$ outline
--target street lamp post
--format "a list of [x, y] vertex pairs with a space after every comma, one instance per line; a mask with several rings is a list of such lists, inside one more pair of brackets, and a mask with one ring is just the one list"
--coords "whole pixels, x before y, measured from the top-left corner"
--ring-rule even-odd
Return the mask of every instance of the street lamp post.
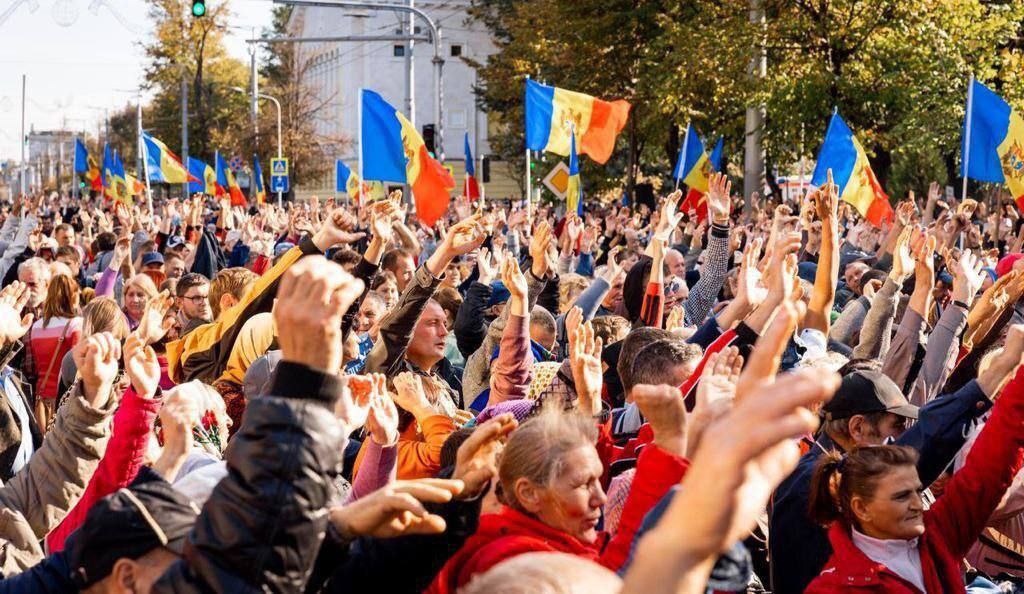
[[[281, 106], [278, 100], [271, 96], [261, 93], [257, 93], [258, 98], [266, 99], [273, 102], [276, 108], [277, 124], [277, 155], [278, 159], [283, 158], [282, 145], [282, 131]], [[277, 196], [278, 207], [282, 207], [282, 192], [278, 189]], [[235, 91], [246, 95], [248, 92], [240, 87], [230, 87]]]

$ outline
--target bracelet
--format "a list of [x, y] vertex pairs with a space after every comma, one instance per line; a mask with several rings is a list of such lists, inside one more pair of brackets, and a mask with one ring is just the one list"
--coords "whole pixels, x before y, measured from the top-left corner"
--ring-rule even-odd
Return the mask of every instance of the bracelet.
[[958, 306], [962, 308], [967, 312], [970, 308], [965, 302], [957, 300], [953, 300], [951, 304], [954, 306]]

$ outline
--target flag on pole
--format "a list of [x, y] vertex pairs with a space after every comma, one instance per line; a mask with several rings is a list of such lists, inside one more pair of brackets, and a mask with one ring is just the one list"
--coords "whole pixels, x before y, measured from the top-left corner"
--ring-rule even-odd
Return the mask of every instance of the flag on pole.
[[[541, 84], [527, 78], [525, 92], [525, 110], [526, 146], [529, 150], [550, 152], [569, 157], [570, 145], [578, 139], [580, 153], [588, 155], [595, 161], [603, 165], [611, 157], [617, 136], [625, 126], [631, 106], [627, 101], [619, 100], [609, 102], [584, 94]], [[575, 137], [571, 135], [570, 129], [575, 129]]]
[[87, 173], [90, 168], [88, 150], [80, 138], [75, 138], [74, 170], [76, 174]]
[[887, 196], [874, 174], [863, 148], [841, 116], [836, 111], [831, 117], [810, 184], [819, 187], [827, 182], [827, 169], [832, 169], [834, 183], [838, 186], [840, 199], [854, 206], [869, 222], [877, 227], [881, 227], [884, 222], [891, 219], [894, 213]]
[[131, 204], [131, 198], [122, 161], [115, 151], [107, 144], [104, 149], [103, 180], [103, 185], [105, 196], [111, 200], [123, 202]]
[[88, 170], [86, 174], [86, 179], [89, 181], [90, 189], [98, 192], [103, 190], [103, 175], [101, 169], [92, 156], [88, 156]]
[[567, 203], [566, 212], [570, 213], [574, 212], [578, 215], [582, 215], [583, 211], [582, 206], [583, 193], [579, 171], [579, 165], [575, 139], [575, 134], [573, 133], [570, 139], [569, 172], [569, 176], [566, 189], [566, 201]]
[[479, 185], [475, 177], [475, 167], [471, 147], [469, 141], [468, 132], [466, 132], [464, 138], [464, 148], [466, 176], [464, 182], [463, 195], [471, 200], [475, 200], [479, 199], [481, 194]]
[[708, 188], [710, 175], [713, 169], [702, 140], [693, 126], [688, 124], [681, 149], [673, 173], [677, 188], [681, 182], [689, 187], [687, 193], [679, 208], [683, 212], [695, 212], [697, 218], [700, 222], [707, 218], [707, 208], [705, 194]]
[[125, 173], [126, 185], [131, 196], [143, 195], [146, 191], [145, 184], [140, 181], [139, 179], [132, 175]]
[[709, 158], [712, 170], [716, 172], [721, 172], [721, 164], [724, 142], [724, 137], [720, 136]]
[[247, 206], [247, 200], [239, 187], [231, 170], [227, 163], [217, 151], [215, 154], [216, 164], [216, 176], [217, 196], [221, 196], [226, 194], [230, 196], [230, 204], [233, 206]]
[[252, 193], [254, 196], [257, 204], [264, 204], [266, 200], [266, 192], [264, 186], [261, 167], [257, 155], [253, 154], [253, 180]]
[[1005, 183], [1020, 209], [1024, 211], [1024, 119], [999, 96], [975, 79], [969, 88], [961, 147], [961, 176], [984, 182]]
[[450, 202], [450, 191], [456, 187], [451, 174], [437, 161], [429, 155], [421, 136], [410, 122], [375, 92], [365, 89], [361, 89], [361, 103], [360, 158], [362, 163], [364, 180], [410, 184], [412, 189], [417, 218], [431, 228], [447, 210]]
[[351, 199], [359, 201], [365, 198], [368, 202], [386, 197], [386, 192], [383, 183], [376, 181], [359, 183], [359, 179], [357, 173], [351, 170], [344, 163], [340, 158], [336, 162], [336, 192], [343, 192], [348, 194]]
[[149, 179], [152, 182], [159, 182], [175, 184], [185, 183], [191, 181], [189, 173], [181, 161], [164, 143], [144, 132], [142, 134]]
[[188, 183], [188, 190], [190, 194], [201, 193], [212, 195], [216, 195], [216, 174], [214, 169], [203, 161], [192, 157], [188, 157], [188, 169], [191, 180]]

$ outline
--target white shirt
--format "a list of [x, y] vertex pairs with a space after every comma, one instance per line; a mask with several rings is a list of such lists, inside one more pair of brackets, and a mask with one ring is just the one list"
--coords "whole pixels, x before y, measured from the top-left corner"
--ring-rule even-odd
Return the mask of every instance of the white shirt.
[[912, 584], [922, 592], [926, 592], [923, 577], [919, 548], [919, 539], [906, 540], [898, 539], [877, 539], [863, 534], [852, 528], [852, 540], [855, 546], [870, 559], [885, 566], [899, 577]]
[[30, 423], [30, 416], [24, 400], [11, 379], [10, 372], [2, 375], [3, 390], [6, 394], [10, 408], [18, 420], [21, 433], [21, 443], [12, 464], [12, 472], [16, 473], [26, 466], [34, 451], [34, 447]]

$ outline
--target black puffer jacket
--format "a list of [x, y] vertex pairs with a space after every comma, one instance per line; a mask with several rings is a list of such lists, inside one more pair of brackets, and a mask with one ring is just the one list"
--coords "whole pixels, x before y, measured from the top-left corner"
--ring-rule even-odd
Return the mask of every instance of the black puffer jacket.
[[345, 439], [331, 410], [343, 387], [338, 378], [292, 362], [283, 361], [277, 366], [269, 394], [249, 402], [242, 426], [225, 452], [229, 473], [214, 490], [197, 521], [185, 550], [184, 558], [172, 565], [154, 586], [153, 593], [202, 592], [302, 592], [322, 543], [328, 519], [326, 509], [333, 477], [339, 472]]

